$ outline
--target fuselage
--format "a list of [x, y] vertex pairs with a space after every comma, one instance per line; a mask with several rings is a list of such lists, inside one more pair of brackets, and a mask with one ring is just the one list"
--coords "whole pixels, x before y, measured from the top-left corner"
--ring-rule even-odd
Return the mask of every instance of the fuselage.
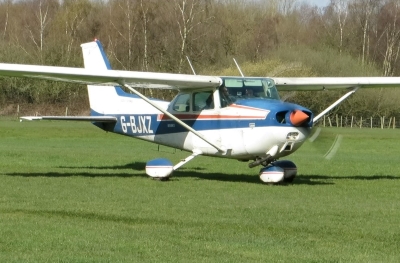
[[[196, 90], [183, 90], [170, 102], [158, 100], [153, 100], [157, 105], [166, 110], [200, 133], [208, 140], [224, 149], [223, 153], [176, 122], [136, 96], [124, 92], [119, 88], [115, 88], [115, 96], [109, 95], [109, 101], [113, 106], [106, 112], [99, 112], [92, 108], [92, 115], [111, 115], [117, 117], [117, 123], [111, 127], [97, 123], [98, 127], [117, 133], [188, 151], [199, 150], [202, 154], [242, 160], [248, 160], [263, 157], [273, 146], [278, 146], [277, 158], [290, 154], [297, 150], [309, 135], [312, 124], [313, 115], [309, 110], [298, 105], [281, 101], [272, 80], [265, 78], [240, 78], [224, 77], [224, 83], [221, 87]], [[293, 123], [291, 115], [296, 111], [300, 111], [306, 114], [306, 118], [300, 123]]]

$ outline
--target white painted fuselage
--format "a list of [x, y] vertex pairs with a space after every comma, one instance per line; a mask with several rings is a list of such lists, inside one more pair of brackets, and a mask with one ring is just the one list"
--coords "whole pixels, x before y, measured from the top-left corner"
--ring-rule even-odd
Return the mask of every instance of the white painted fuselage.
[[282, 125], [275, 121], [273, 115], [277, 111], [272, 109], [250, 107], [233, 104], [227, 107], [210, 109], [197, 112], [174, 112], [170, 106], [170, 102], [156, 100], [152, 102], [173, 114], [200, 133], [209, 140], [222, 148], [223, 152], [219, 151], [196, 135], [186, 130], [173, 120], [155, 108], [136, 96], [123, 92], [119, 87], [88, 87], [91, 102], [92, 116], [114, 116], [118, 120], [113, 127], [106, 127], [108, 131], [191, 152], [195, 150], [199, 151], [204, 155], [215, 156], [243, 160], [250, 160], [262, 157], [274, 146], [278, 146], [279, 150], [276, 156], [278, 158], [291, 154], [298, 149], [309, 135], [310, 127], [294, 127], [290, 125]]

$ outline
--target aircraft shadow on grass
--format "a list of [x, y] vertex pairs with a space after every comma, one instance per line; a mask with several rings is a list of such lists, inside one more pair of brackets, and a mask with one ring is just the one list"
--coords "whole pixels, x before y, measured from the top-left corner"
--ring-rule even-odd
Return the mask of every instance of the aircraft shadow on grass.
[[400, 176], [390, 175], [377, 175], [367, 176], [363, 175], [345, 176], [340, 176], [320, 175], [301, 175], [299, 177], [301, 178], [305, 178], [311, 180], [367, 180], [365, 181], [372, 180], [396, 180], [400, 180]]
[[[126, 216], [110, 215], [99, 212], [99, 213], [80, 211], [54, 210], [28, 209], [24, 209], [16, 208], [18, 209], [8, 208], [4, 209], [0, 207], [0, 213], [14, 213], [32, 215], [46, 217], [53, 217], [57, 216], [63, 218], [73, 218], [92, 219], [104, 221], [115, 222], [128, 224], [132, 224], [139, 225], [137, 224], [148, 225], [154, 224], [159, 225], [174, 225], [178, 223], [176, 220], [170, 219], [160, 219], [153, 217]], [[179, 224], [183, 224], [180, 221]]]
[[[123, 165], [109, 166], [59, 166], [58, 169], [93, 169], [93, 172], [71, 172], [69, 171], [37, 173], [7, 173], [7, 175], [12, 176], [37, 177], [41, 176], [48, 177], [70, 177], [74, 176], [93, 177], [148, 177], [144, 172], [146, 163], [142, 162], [134, 162]], [[205, 168], [199, 167], [193, 167], [189, 168], [183, 167], [176, 171], [175, 171], [170, 181], [175, 181], [181, 178], [195, 178], [201, 180], [211, 180], [227, 182], [252, 183], [260, 184], [260, 180], [258, 176], [243, 174], [215, 173], [207, 173]], [[299, 174], [295, 179], [292, 184], [317, 185], [333, 185], [335, 180], [379, 180], [383, 179], [390, 180], [400, 180], [400, 176], [386, 175], [362, 176], [364, 175], [344, 176], [316, 175], [303, 175]], [[128, 171], [121, 173], [120, 170], [132, 170], [140, 172], [138, 173], [133, 173]], [[110, 172], [100, 172], [98, 171], [110, 170]], [[281, 184], [285, 186], [289, 184]]]

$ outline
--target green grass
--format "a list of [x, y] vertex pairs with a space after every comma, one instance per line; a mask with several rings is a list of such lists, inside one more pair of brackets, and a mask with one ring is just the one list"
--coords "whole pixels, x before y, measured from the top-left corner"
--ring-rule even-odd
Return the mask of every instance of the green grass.
[[[307, 143], [289, 158], [297, 164], [299, 173], [293, 184], [278, 186], [262, 185], [257, 175], [259, 168], [249, 169], [246, 163], [199, 156], [175, 173], [169, 182], [160, 182], [149, 179], [143, 172], [146, 161], [159, 157], [169, 158], [175, 163], [189, 154], [163, 147], [158, 151], [157, 145], [104, 132], [87, 123], [61, 122], [20, 122], [2, 119], [0, 125], [0, 262], [395, 262], [400, 262], [400, 170], [398, 165], [400, 148], [399, 130], [343, 129], [325, 129], [314, 143]], [[322, 157], [329, 148], [337, 133], [343, 134], [342, 144], [334, 158], [328, 161]]]

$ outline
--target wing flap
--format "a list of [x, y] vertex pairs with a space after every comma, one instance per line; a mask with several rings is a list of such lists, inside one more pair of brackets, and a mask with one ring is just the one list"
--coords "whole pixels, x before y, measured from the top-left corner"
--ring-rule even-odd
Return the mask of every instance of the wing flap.
[[276, 86], [279, 91], [310, 91], [323, 90], [342, 89], [359, 87], [362, 88], [381, 88], [400, 87], [400, 77], [306, 77], [304, 78], [273, 78], [275, 82]]
[[138, 87], [147, 88], [158, 88], [171, 89], [192, 88], [217, 87], [222, 84], [222, 79], [218, 77], [212, 76], [189, 75], [183, 74], [160, 73], [150, 72], [111, 70], [92, 70], [81, 68], [48, 66], [13, 64], [0, 63], [0, 76], [17, 77], [24, 77], [48, 80], [77, 83], [91, 85], [116, 85], [127, 84]]

